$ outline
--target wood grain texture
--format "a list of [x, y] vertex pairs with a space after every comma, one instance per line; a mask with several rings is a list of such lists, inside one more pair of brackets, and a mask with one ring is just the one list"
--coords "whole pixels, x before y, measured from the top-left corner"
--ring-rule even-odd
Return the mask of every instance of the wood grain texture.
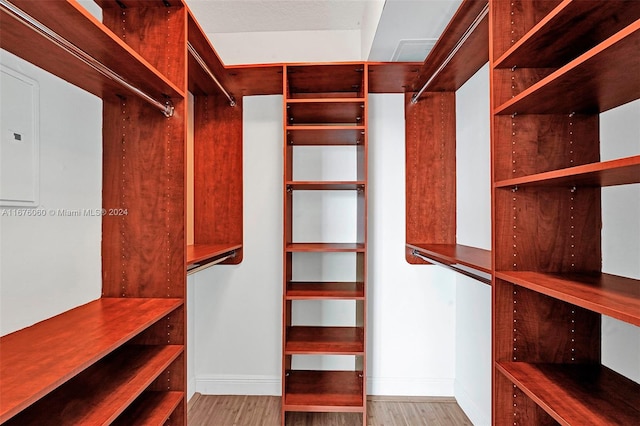
[[442, 263], [449, 264], [460, 264], [488, 274], [492, 274], [491, 263], [491, 251], [468, 246], [456, 244], [452, 245], [446, 244], [425, 244], [415, 243], [413, 244], [407, 244], [408, 247], [417, 250], [426, 256], [431, 256], [436, 260]]
[[414, 92], [420, 88], [416, 86], [415, 81], [419, 72], [420, 68], [423, 64], [418, 62], [413, 62], [409, 63], [403, 62], [387, 62], [383, 63], [367, 62], [369, 76], [368, 93], [397, 93]]
[[126, 346], [113, 353], [63, 385], [39, 400], [24, 411], [4, 424], [8, 425], [65, 425], [88, 424], [107, 424], [115, 420], [182, 351], [183, 346]]
[[[237, 245], [243, 243], [243, 193], [242, 140], [242, 102], [238, 99], [238, 105], [232, 108], [223, 96], [195, 96], [194, 163], [194, 243], [199, 244], [224, 244]], [[226, 264], [239, 264], [242, 260], [242, 251], [238, 250], [235, 257], [224, 262]]]
[[[455, 96], [454, 92], [431, 93], [425, 92], [417, 104], [411, 104], [407, 93], [405, 114], [406, 128], [406, 243], [456, 244], [456, 225], [455, 218], [456, 200], [455, 123]], [[425, 263], [409, 253], [406, 258], [409, 263]]]
[[310, 97], [314, 98], [335, 96], [360, 98], [364, 97], [364, 63], [353, 63], [291, 65], [287, 66], [287, 90], [285, 91], [287, 98], [296, 99]]
[[242, 247], [240, 244], [199, 244], [195, 245], [188, 245], [186, 251], [186, 258], [187, 266], [213, 259], [219, 256], [238, 250]]
[[307, 326], [292, 326], [285, 329], [285, 354], [289, 355], [300, 354], [326, 354], [349, 355], [363, 355], [364, 351], [364, 329], [360, 327], [329, 327]]
[[287, 124], [291, 126], [302, 125], [337, 125], [341, 126], [348, 125], [365, 125], [366, 117], [364, 106], [364, 99], [356, 98], [353, 101], [348, 98], [337, 99], [325, 98], [321, 101], [313, 99], [296, 99], [299, 102], [287, 101]]
[[[387, 397], [372, 397], [368, 397], [367, 425], [372, 426], [463, 426], [472, 424], [453, 398]], [[231, 425], [272, 426], [280, 423], [280, 397], [270, 396], [225, 396], [196, 394], [189, 402], [189, 424], [195, 426], [222, 425]], [[287, 426], [351, 426], [362, 425], [362, 416], [357, 413], [301, 413], [289, 412], [287, 416]]]
[[289, 281], [286, 284], [285, 298], [289, 300], [307, 300], [316, 299], [325, 300], [336, 299], [359, 300], [364, 300], [364, 282], [311, 282]]
[[183, 403], [184, 395], [182, 392], [144, 392], [125, 412], [120, 415], [112, 425], [117, 426], [128, 426], [138, 424], [165, 424], [175, 410]]
[[[162, 318], [181, 306], [182, 301], [177, 299], [111, 299], [103, 298], [71, 310], [33, 326], [0, 338], [0, 376], [2, 392], [0, 421], [4, 421], [55, 389]], [[130, 312], [137, 312], [134, 317]]]

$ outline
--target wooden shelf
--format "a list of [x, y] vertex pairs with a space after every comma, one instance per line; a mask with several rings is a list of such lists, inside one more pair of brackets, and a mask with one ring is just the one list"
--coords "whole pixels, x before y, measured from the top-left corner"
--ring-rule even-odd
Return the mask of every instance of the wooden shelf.
[[346, 355], [364, 355], [364, 329], [361, 327], [331, 327], [309, 326], [289, 326], [286, 331], [285, 355], [306, 354], [323, 354]]
[[320, 300], [335, 299], [364, 300], [365, 295], [364, 292], [364, 282], [288, 282], [285, 295], [286, 300], [299, 300], [322, 299]]
[[12, 418], [6, 425], [45, 424], [107, 424], [115, 420], [160, 374], [164, 372], [175, 359], [183, 353], [183, 345], [164, 345], [162, 346], [126, 346], [103, 359], [65, 384], [41, 399], [26, 410]]
[[328, 145], [332, 146], [341, 145], [346, 145], [361, 146], [364, 144], [365, 126], [325, 126], [319, 125], [317, 126], [286, 126], [287, 144], [295, 146], [321, 146]]
[[364, 189], [366, 182], [364, 181], [288, 181], [284, 183], [288, 189], [295, 190], [359, 190]]
[[116, 426], [125, 426], [147, 424], [156, 424], [158, 425], [165, 424], [171, 415], [183, 400], [184, 396], [184, 392], [169, 392], [147, 391], [140, 396], [132, 406], [119, 416], [117, 420], [111, 425]]
[[513, 271], [505, 272], [501, 271], [495, 273], [496, 278], [502, 279], [552, 297], [635, 325], [640, 327], [640, 280], [633, 279], [609, 274], [553, 274], [525, 271]]
[[[186, 92], [165, 77], [145, 59], [115, 35], [105, 26], [74, 1], [57, 2], [49, 1], [43, 3], [26, 0], [12, 0], [13, 4], [90, 56], [115, 71], [128, 82], [161, 101], [165, 95], [171, 98], [184, 98]], [[0, 17], [0, 25], [2, 32], [0, 47], [5, 49], [84, 90], [102, 98], [117, 94], [132, 95], [129, 91], [64, 50], [43, 36], [35, 34], [33, 30], [2, 11]]]
[[285, 377], [285, 395], [283, 403], [283, 411], [320, 412], [362, 412], [364, 401], [362, 371], [312, 371], [290, 370]]
[[603, 112], [636, 99], [640, 96], [640, 60], [637, 54], [638, 45], [640, 41], [640, 19], [577, 58], [498, 107], [493, 113], [502, 115], [513, 114], [576, 113], [592, 113]]
[[6, 420], [47, 394], [111, 352], [183, 304], [181, 299], [102, 298], [29, 327], [0, 338], [0, 386], [3, 390], [2, 403], [0, 410], [0, 422]]
[[291, 243], [286, 245], [286, 252], [365, 252], [365, 245], [361, 243], [321, 243], [305, 242], [303, 243]]
[[418, 252], [424, 256], [437, 263], [478, 280], [490, 284], [492, 271], [491, 264], [491, 251], [468, 246], [456, 244], [433, 244], [407, 243], [407, 247]]
[[353, 63], [292, 65], [287, 66], [287, 90], [285, 94], [288, 100], [306, 98], [335, 98], [339, 97], [350, 98], [363, 98], [364, 64], [361, 61]]
[[499, 362], [495, 367], [558, 422], [562, 425], [593, 424], [606, 425], [610, 424], [627, 425], [636, 424], [640, 416], [640, 385], [605, 367], [598, 365], [534, 364], [519, 362]]
[[495, 188], [510, 188], [516, 186], [591, 186], [602, 187], [640, 183], [640, 155], [636, 155], [631, 157], [573, 167], [541, 173], [533, 175], [510, 179], [495, 182]]
[[[564, 0], [498, 59], [495, 64], [495, 68], [526, 68], [559, 67], [573, 59], [635, 21], [640, 15], [640, 2], [606, 1]], [[568, 27], [572, 31], [565, 31]], [[556, 35], [563, 34], [562, 38]]]
[[362, 125], [366, 119], [364, 107], [365, 103], [363, 98], [326, 98], [324, 99], [299, 99], [287, 100], [287, 121], [288, 125], [293, 127], [301, 125], [305, 126], [321, 124], [324, 125]]
[[216, 259], [224, 255], [233, 253], [233, 252], [242, 248], [242, 244], [196, 244], [192, 245], [188, 245], [186, 249], [186, 263], [187, 267], [197, 264], [203, 263], [207, 263]]
[[413, 92], [419, 89], [414, 84], [421, 67], [424, 63], [416, 62], [368, 62], [369, 76], [369, 82], [368, 93], [398, 93]]

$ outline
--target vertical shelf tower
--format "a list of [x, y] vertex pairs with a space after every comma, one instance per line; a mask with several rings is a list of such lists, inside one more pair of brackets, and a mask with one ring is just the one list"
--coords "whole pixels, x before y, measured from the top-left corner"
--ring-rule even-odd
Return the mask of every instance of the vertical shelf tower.
[[[286, 424], [288, 412], [340, 412], [361, 413], [363, 426], [366, 422], [366, 331], [367, 172], [367, 65], [362, 63], [286, 65], [284, 75], [284, 232], [282, 425]], [[304, 313], [310, 302], [319, 311], [337, 308], [350, 317], [347, 325], [323, 324], [319, 315], [311, 321]], [[339, 274], [323, 272], [323, 267], [336, 255], [344, 259]], [[327, 161], [331, 163], [329, 169], [341, 168], [345, 163], [350, 170], [339, 170], [337, 181], [325, 173]], [[338, 151], [342, 157], [337, 159], [329, 153]], [[347, 207], [331, 204], [345, 202]]]
[[493, 0], [490, 4], [490, 46], [492, 119], [493, 247], [494, 278], [493, 293], [493, 423], [498, 425], [599, 424], [636, 424], [640, 418], [640, 385], [601, 364], [601, 314], [640, 327], [640, 281], [602, 272], [602, 187], [640, 183], [640, 155], [601, 161], [600, 113], [640, 98], [640, 3], [619, 1], [553, 1]]

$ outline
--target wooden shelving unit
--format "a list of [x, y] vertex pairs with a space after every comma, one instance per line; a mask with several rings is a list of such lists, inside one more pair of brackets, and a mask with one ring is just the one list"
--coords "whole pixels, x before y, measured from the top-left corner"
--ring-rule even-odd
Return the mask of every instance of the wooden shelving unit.
[[[283, 291], [283, 380], [282, 425], [286, 424], [288, 412], [351, 412], [359, 414], [366, 425], [366, 249], [367, 139], [367, 66], [361, 63], [323, 65], [285, 65], [284, 88], [284, 154], [285, 162], [284, 185], [284, 268]], [[329, 196], [336, 191], [340, 193], [354, 193], [356, 198], [355, 239], [349, 242], [319, 241], [308, 241], [296, 235], [294, 221], [302, 213], [293, 206], [300, 202], [294, 194], [307, 191], [320, 196]], [[354, 180], [328, 180], [323, 176], [302, 180], [296, 179], [298, 163], [294, 160], [296, 147], [352, 147], [355, 159], [350, 173]], [[354, 255], [355, 278], [346, 276], [344, 282], [299, 279], [296, 275], [297, 254], [318, 256], [337, 253]], [[306, 300], [326, 304], [336, 300], [351, 301], [356, 304], [354, 326], [338, 326], [297, 324], [293, 316], [296, 304]], [[355, 357], [355, 369], [351, 371], [332, 371], [295, 368], [294, 357], [305, 357], [310, 355], [323, 356], [327, 355]]]
[[[0, 11], [0, 47], [103, 99], [103, 208], [127, 213], [102, 218], [102, 298], [0, 338], [1, 375], [0, 424], [186, 424], [185, 287], [187, 266], [217, 261], [224, 256], [228, 264], [242, 261], [242, 95], [272, 91], [274, 78], [280, 91], [282, 67], [269, 66], [227, 71], [182, 0], [140, 2], [136, 0], [96, 0], [102, 11], [101, 23], [74, 0], [42, 2], [11, 0]], [[194, 95], [195, 183], [195, 212], [186, 212], [186, 144], [188, 125], [188, 91]], [[241, 88], [234, 108], [210, 70], [225, 84], [235, 75], [245, 83], [251, 75], [265, 77], [252, 85]], [[194, 217], [195, 244], [187, 248], [185, 223], [187, 214]]]
[[[489, 251], [457, 244], [456, 231], [456, 135], [455, 92], [488, 61], [488, 18], [486, 14], [487, 1], [463, 1], [463, 2], [420, 69], [412, 90], [407, 92], [405, 110], [406, 138], [406, 260], [413, 264], [435, 263], [450, 268], [488, 284], [492, 270]], [[416, 103], [411, 102], [418, 93], [422, 89]]]
[[640, 385], [601, 365], [601, 314], [638, 326], [640, 322], [640, 283], [637, 279], [601, 273], [601, 187], [640, 183], [639, 155], [605, 161], [600, 161], [599, 114], [640, 97], [640, 63], [638, 59], [640, 6], [637, 2], [553, 1], [521, 1], [516, 8], [511, 1], [491, 0], [492, 157], [493, 161], [493, 261], [495, 272], [493, 287], [493, 424], [630, 424], [640, 419]]

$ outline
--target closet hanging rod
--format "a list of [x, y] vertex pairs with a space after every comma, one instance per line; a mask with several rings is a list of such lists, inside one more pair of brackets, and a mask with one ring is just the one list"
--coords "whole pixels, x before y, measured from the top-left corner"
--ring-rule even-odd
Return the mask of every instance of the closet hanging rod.
[[163, 103], [158, 101], [140, 89], [134, 86], [114, 71], [94, 58], [54, 31], [22, 10], [6, 0], [0, 0], [0, 9], [21, 23], [40, 34], [67, 52], [83, 62], [104, 76], [116, 82], [151, 104], [157, 107], [167, 117], [172, 117], [174, 113], [174, 108], [169, 101]]
[[415, 249], [414, 248], [411, 252], [412, 255], [430, 263], [447, 268], [448, 268], [486, 284], [491, 285], [491, 275], [480, 272], [470, 271], [456, 264], [449, 264], [441, 262], [425, 256]]
[[453, 48], [443, 62], [422, 87], [419, 91], [412, 96], [411, 101], [412, 105], [416, 103], [427, 88], [431, 83], [449, 63], [451, 60], [481, 22], [487, 15], [489, 10], [489, 5], [488, 2], [464, 33], [454, 46]]
[[212, 79], [227, 98], [229, 101], [231, 107], [236, 106], [236, 102], [232, 95], [226, 90], [220, 82], [215, 76], [209, 68], [203, 59], [196, 50], [190, 42], [187, 43], [188, 50], [201, 67], [209, 76]]
[[227, 255], [214, 260], [210, 262], [202, 263], [204, 264], [195, 265], [190, 269], [187, 270], [187, 275], [190, 275], [194, 273], [207, 268], [213, 266], [231, 258], [234, 258], [236, 255], [235, 249], [233, 252]]

